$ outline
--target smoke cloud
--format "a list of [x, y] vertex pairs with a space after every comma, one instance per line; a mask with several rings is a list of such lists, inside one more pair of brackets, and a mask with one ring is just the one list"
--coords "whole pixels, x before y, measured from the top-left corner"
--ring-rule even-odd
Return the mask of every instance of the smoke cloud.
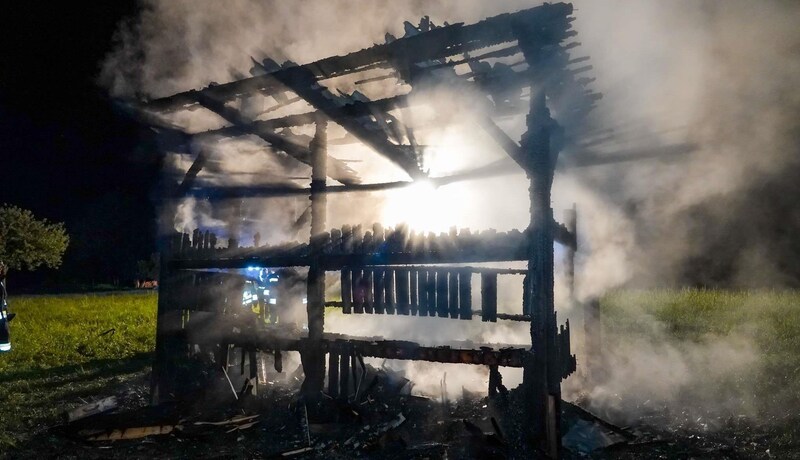
[[[697, 148], [689, 154], [639, 162], [559, 170], [553, 194], [555, 214], [577, 202], [579, 227], [578, 298], [583, 301], [614, 288], [684, 285], [725, 286], [797, 286], [800, 282], [799, 245], [800, 211], [794, 202], [800, 189], [800, 93], [796, 90], [800, 68], [800, 5], [793, 2], [588, 1], [575, 2], [575, 28], [582, 45], [574, 56], [591, 55], [595, 90], [604, 93], [590, 125], [609, 130], [586, 134], [586, 141], [606, 137], [593, 148], [599, 154], [629, 150], [640, 152], [675, 143], [693, 143]], [[383, 43], [385, 33], [403, 36], [403, 19], [415, 23], [425, 14], [435, 23], [472, 22], [491, 15], [537, 5], [527, 1], [325, 1], [265, 2], [237, 0], [228, 2], [144, 1], [140, 16], [120, 25], [115, 47], [102, 64], [99, 81], [117, 98], [154, 98], [248, 76], [252, 57], [302, 63]], [[658, 319], [643, 314], [637, 317], [651, 329], [648, 339], [619, 344], [608, 365], [616, 372], [590, 395], [599, 409], [660, 397], [675, 401], [674, 388], [697, 388], [706, 404], [725, 408], [727, 400], [692, 377], [706, 371], [721, 379], [757, 368], [757, 350], [747, 334], [737, 331], [695, 343], [671, 341]], [[528, 225], [527, 179], [521, 174], [440, 188], [443, 198], [420, 204], [430, 216], [452, 211], [453, 225], [474, 228], [521, 229]], [[442, 320], [398, 318], [391, 323], [372, 318], [345, 321], [335, 315], [327, 320], [328, 330], [411, 339], [443, 338], [528, 343], [526, 327], [470, 325]], [[451, 108], [433, 118], [443, 128], [422, 134], [426, 143], [445, 147], [430, 150], [425, 159], [435, 176], [504, 157], [501, 150]], [[197, 176], [208, 183], [253, 184], [270, 173], [309, 176], [303, 165], [286, 171], [263, 152], [269, 147], [257, 138], [211, 145], [220, 171], [236, 171], [239, 175], [214, 175], [213, 168]], [[243, 242], [259, 231], [268, 243], [308, 239], [308, 230], [290, 230], [305, 208], [301, 200], [272, 201], [251, 199], [241, 209]], [[396, 215], [416, 210], [394, 205], [391, 193], [379, 195], [329, 197], [329, 226], [399, 220]], [[386, 161], [353, 145], [330, 150], [334, 158], [361, 161], [349, 164], [364, 177], [379, 180], [402, 180], [404, 175]], [[223, 209], [187, 199], [167, 227], [218, 226], [227, 218]], [[172, 116], [196, 132], [225, 125], [223, 121], [203, 109]], [[180, 178], [203, 145], [194, 145], [191, 153], [167, 161], [168, 172]], [[266, 108], [264, 98], [254, 97], [239, 108], [255, 117]], [[358, 88], [370, 97], [393, 88], [391, 80]], [[560, 288], [560, 318], [579, 319]], [[512, 138], [520, 139], [524, 120], [504, 124]], [[328, 83], [350, 93], [356, 87], [347, 78]], [[440, 375], [409, 370], [414, 379], [430, 374], [431, 388], [438, 386]], [[575, 378], [566, 384], [566, 394], [583, 392]], [[311, 108], [298, 102], [285, 110], [298, 113]], [[331, 138], [344, 137], [344, 131], [332, 125]]]

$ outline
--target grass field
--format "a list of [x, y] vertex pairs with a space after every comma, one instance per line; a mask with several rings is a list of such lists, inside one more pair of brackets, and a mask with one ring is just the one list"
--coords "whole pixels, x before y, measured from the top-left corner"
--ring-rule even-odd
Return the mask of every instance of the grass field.
[[[92, 398], [108, 396], [133, 378], [142, 380], [149, 370], [154, 342], [157, 295], [153, 293], [11, 297], [10, 308], [19, 315], [12, 325], [13, 352], [0, 355], [0, 400], [5, 405], [0, 413], [0, 448], [21, 444], [38, 431], [57, 422], [60, 413]], [[744, 335], [753, 342], [761, 368], [753, 375], [758, 378], [757, 392], [764, 395], [764, 408], [784, 407], [789, 411], [800, 404], [800, 292], [675, 290], [613, 292], [602, 299], [603, 325], [611, 346], [613, 337], [649, 342], [656, 349], [666, 340], [685, 346], [694, 343], [701, 344], [736, 335]]]
[[12, 323], [12, 352], [0, 355], [0, 401], [4, 402], [0, 415], [0, 451], [25, 439], [40, 428], [55, 422], [62, 411], [82, 404], [82, 400], [105, 395], [107, 389], [134, 375], [140, 375], [149, 368], [154, 347], [157, 294], [153, 293], [131, 293], [125, 294], [10, 297], [10, 311], [17, 313], [17, 317]]
[[[672, 290], [622, 291], [612, 293], [604, 297], [601, 304], [604, 329], [617, 337], [629, 335], [649, 337], [652, 341], [654, 334], [679, 343], [702, 344], [732, 337], [745, 339], [752, 343], [759, 367], [759, 392], [773, 397], [777, 395], [795, 396], [792, 400], [800, 410], [800, 291], [731, 291], [687, 289], [678, 291]], [[660, 330], [654, 331], [654, 324]]]

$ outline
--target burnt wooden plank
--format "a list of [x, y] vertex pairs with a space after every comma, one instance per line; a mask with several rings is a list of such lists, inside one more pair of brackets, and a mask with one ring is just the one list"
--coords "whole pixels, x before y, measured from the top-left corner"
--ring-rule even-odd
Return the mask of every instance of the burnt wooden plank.
[[408, 315], [410, 310], [409, 278], [410, 274], [409, 270], [399, 269], [395, 271], [396, 292], [397, 314]]
[[486, 273], [481, 275], [481, 311], [482, 321], [487, 322], [496, 322], [497, 318], [497, 274]]
[[385, 312], [389, 314], [394, 314], [396, 309], [395, 286], [395, 269], [386, 269], [384, 272], [384, 298]]
[[435, 303], [436, 311], [436, 315], [440, 317], [447, 317], [449, 312], [448, 303], [449, 299], [448, 292], [448, 280], [447, 271], [441, 270], [436, 270], [436, 299]]
[[418, 278], [419, 270], [411, 270], [409, 274], [409, 286], [410, 296], [409, 300], [410, 304], [410, 315], [417, 315], [420, 307], [419, 303]]
[[450, 318], [458, 318], [459, 314], [459, 277], [457, 271], [448, 271], [448, 300], [449, 314]]
[[468, 320], [472, 319], [472, 273], [468, 270], [463, 270], [458, 273], [459, 281], [459, 319]]
[[372, 277], [372, 285], [373, 289], [372, 294], [373, 299], [372, 304], [373, 308], [370, 308], [368, 312], [371, 313], [383, 314], [385, 306], [384, 301], [384, 270], [380, 269], [371, 269]]

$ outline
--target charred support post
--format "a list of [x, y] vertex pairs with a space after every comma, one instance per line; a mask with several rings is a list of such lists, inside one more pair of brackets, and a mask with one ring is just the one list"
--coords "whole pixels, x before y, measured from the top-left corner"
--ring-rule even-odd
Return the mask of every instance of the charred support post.
[[307, 285], [307, 312], [309, 345], [301, 356], [305, 377], [302, 387], [303, 394], [315, 397], [323, 390], [325, 375], [325, 364], [321, 341], [324, 328], [325, 272], [319, 261], [319, 257], [322, 253], [324, 242], [320, 236], [325, 231], [326, 221], [326, 198], [325, 191], [326, 187], [327, 133], [327, 120], [320, 117], [316, 121], [316, 133], [310, 144], [312, 167], [311, 194], [311, 228], [310, 245], [312, 257], [309, 266]]
[[337, 398], [339, 395], [339, 371], [340, 369], [339, 356], [336, 352], [330, 351], [328, 359], [328, 394], [333, 398]]
[[547, 106], [545, 90], [547, 80], [548, 50], [543, 44], [550, 31], [528, 26], [515, 29], [520, 47], [528, 63], [534, 71], [531, 81], [530, 109], [527, 118], [527, 131], [521, 140], [521, 155], [530, 183], [529, 187], [531, 220], [528, 230], [528, 269], [525, 295], [531, 318], [532, 354], [524, 365], [523, 382], [527, 405], [526, 410], [531, 429], [530, 434], [532, 442], [550, 458], [559, 458], [561, 438], [559, 431], [560, 424], [561, 376], [559, 371], [556, 340], [557, 332], [554, 305], [554, 294], [553, 211], [551, 207], [551, 191], [554, 173], [556, 152], [550, 152], [550, 131], [554, 124]]
[[178, 331], [172, 330], [170, 319], [176, 312], [168, 294], [171, 290], [172, 280], [167, 262], [173, 249], [172, 240], [172, 235], [165, 235], [160, 238], [160, 269], [159, 276], [161, 284], [157, 310], [156, 357], [151, 379], [151, 404], [156, 405], [171, 399], [174, 389], [176, 361], [179, 351], [175, 336]]
[[350, 358], [352, 351], [346, 348], [340, 355], [339, 368], [340, 386], [339, 395], [341, 399], [346, 400], [349, 396], [349, 386], [350, 364]]

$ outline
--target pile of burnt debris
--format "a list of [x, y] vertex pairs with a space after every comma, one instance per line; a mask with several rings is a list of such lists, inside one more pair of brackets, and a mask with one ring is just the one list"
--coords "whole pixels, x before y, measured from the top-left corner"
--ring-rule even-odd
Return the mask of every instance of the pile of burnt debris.
[[[444, 381], [440, 395], [425, 396], [412, 391], [414, 385], [402, 373], [383, 366], [367, 366], [365, 384], [345, 400], [322, 394], [314, 400], [301, 397], [298, 391], [303, 370], [281, 374], [261, 387], [258, 396], [247, 388], [237, 392], [227, 376], [221, 376], [215, 387], [190, 403], [132, 407], [124, 402], [126, 396], [110, 397], [65, 413], [65, 423], [51, 430], [53, 434], [81, 449], [81, 458], [174, 455], [196, 458], [242, 457], [256, 458], [539, 458], [525, 440], [519, 392], [502, 387], [494, 396], [486, 397], [463, 390], [457, 395], [448, 395]], [[631, 433], [599, 419], [577, 406], [564, 402], [561, 415], [563, 454], [566, 458], [584, 456], [620, 443], [632, 442], [635, 438]]]

